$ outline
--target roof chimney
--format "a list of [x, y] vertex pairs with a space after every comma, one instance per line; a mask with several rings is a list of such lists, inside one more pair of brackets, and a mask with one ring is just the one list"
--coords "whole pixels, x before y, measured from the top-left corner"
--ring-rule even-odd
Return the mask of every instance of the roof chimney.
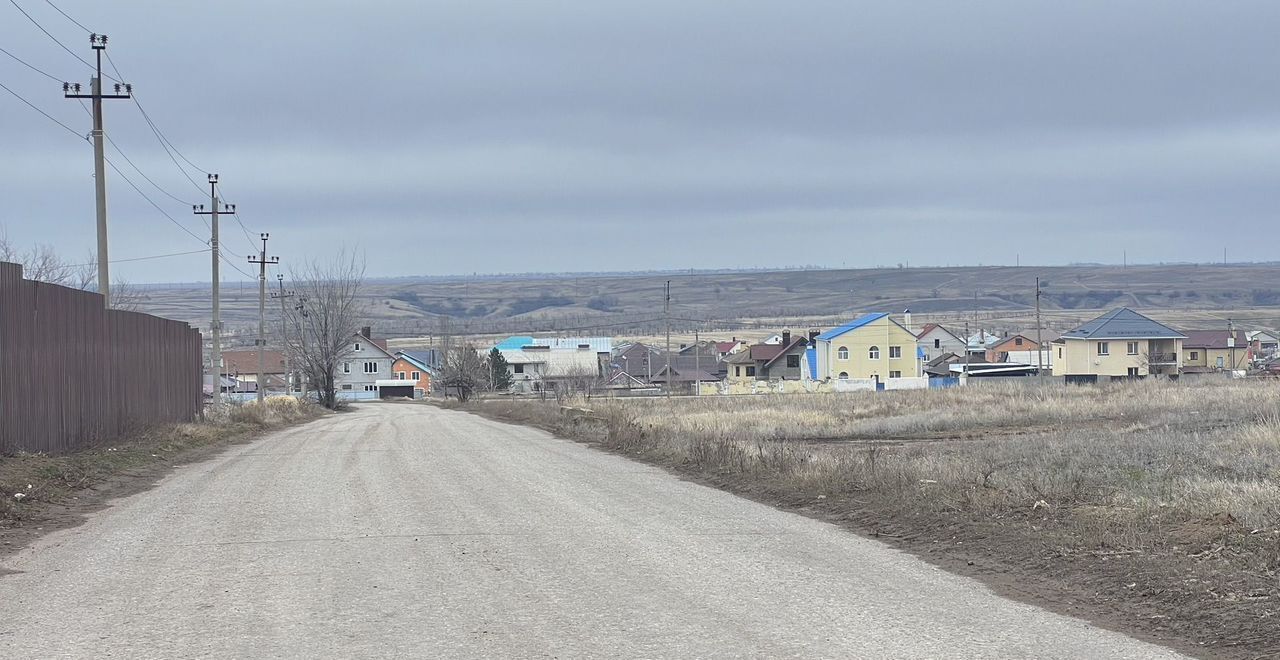
[[813, 328], [808, 331], [808, 338], [810, 343], [813, 343], [816, 339], [821, 333], [820, 329]]
[[367, 339], [371, 338], [371, 326], [363, 326], [361, 329], [360, 334]]
[[914, 330], [912, 326], [912, 320], [911, 311], [909, 308], [905, 310], [904, 315], [905, 315], [904, 322], [905, 329], [914, 334]]
[[782, 345], [786, 346], [790, 345], [791, 341], [791, 334], [789, 329], [784, 329], [782, 333]]

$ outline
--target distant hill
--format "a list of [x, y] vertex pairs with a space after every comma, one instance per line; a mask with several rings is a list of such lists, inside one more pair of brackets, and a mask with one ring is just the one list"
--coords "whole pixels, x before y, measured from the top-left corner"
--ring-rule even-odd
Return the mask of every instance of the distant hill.
[[[1216, 265], [1176, 265], [1112, 266], [899, 268], [884, 269], [760, 271], [578, 275], [568, 274], [377, 279], [366, 282], [364, 291], [371, 323], [390, 336], [414, 336], [438, 332], [446, 322], [453, 332], [499, 333], [541, 329], [606, 331], [610, 327], [652, 326], [662, 316], [665, 281], [672, 282], [672, 316], [677, 319], [717, 320], [839, 318], [867, 311], [911, 312], [925, 316], [963, 318], [977, 308], [989, 319], [1004, 316], [1021, 319], [1034, 307], [1034, 280], [1042, 278], [1042, 306], [1049, 318], [1075, 319], [1068, 311], [1104, 309], [1117, 306], [1189, 312], [1280, 307], [1280, 264]], [[157, 286], [146, 288], [145, 311], [208, 325], [208, 288], [185, 286], [168, 288]], [[224, 312], [228, 326], [244, 325], [256, 319], [257, 287], [224, 286]], [[269, 301], [269, 314], [278, 314], [278, 302]]]

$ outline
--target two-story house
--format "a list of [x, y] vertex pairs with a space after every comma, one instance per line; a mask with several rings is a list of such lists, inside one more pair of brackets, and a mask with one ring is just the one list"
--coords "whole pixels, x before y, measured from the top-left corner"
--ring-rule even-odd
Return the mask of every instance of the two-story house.
[[440, 362], [439, 352], [434, 349], [412, 351], [398, 351], [395, 355], [395, 360], [392, 366], [392, 379], [412, 384], [415, 398], [427, 398], [432, 392], [432, 379]]
[[925, 362], [929, 362], [947, 354], [964, 355], [966, 345], [964, 340], [941, 325], [932, 323], [924, 326], [918, 335], [916, 342]]
[[730, 355], [723, 361], [726, 371], [725, 379], [732, 382], [787, 380], [801, 380], [804, 376], [804, 362], [808, 339], [802, 336], [793, 338], [789, 330], [778, 335], [779, 343], [762, 343], [751, 345], [746, 349]]
[[1185, 335], [1128, 308], [1118, 308], [1062, 335], [1052, 343], [1053, 357], [1052, 372], [1054, 376], [1064, 376], [1068, 382], [1095, 382], [1115, 379], [1144, 377], [1148, 375], [1179, 375], [1181, 368], [1181, 357]]
[[921, 377], [923, 361], [917, 343], [918, 337], [886, 313], [872, 313], [816, 336], [811, 356], [813, 377], [818, 380], [874, 379], [879, 380]]
[[393, 379], [393, 365], [397, 358], [388, 351], [385, 339], [375, 339], [371, 337], [371, 328], [365, 326], [360, 332], [352, 336], [347, 347], [337, 365], [335, 380], [338, 396], [342, 398], [354, 399], [378, 398], [378, 380], [389, 381]]

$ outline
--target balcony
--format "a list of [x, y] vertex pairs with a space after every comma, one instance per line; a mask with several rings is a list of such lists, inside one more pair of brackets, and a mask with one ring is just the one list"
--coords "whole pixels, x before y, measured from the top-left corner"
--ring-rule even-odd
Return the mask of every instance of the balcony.
[[1148, 355], [1148, 362], [1152, 365], [1158, 365], [1179, 364], [1178, 355], [1177, 353], [1169, 352], [1153, 352]]

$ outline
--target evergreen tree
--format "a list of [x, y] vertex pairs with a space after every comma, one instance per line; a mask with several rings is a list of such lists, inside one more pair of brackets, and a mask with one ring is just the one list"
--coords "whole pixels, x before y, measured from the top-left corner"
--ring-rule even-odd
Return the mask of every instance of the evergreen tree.
[[512, 377], [508, 367], [508, 363], [496, 346], [491, 351], [488, 357], [488, 364], [490, 387], [490, 391], [504, 392], [510, 389], [512, 385]]

